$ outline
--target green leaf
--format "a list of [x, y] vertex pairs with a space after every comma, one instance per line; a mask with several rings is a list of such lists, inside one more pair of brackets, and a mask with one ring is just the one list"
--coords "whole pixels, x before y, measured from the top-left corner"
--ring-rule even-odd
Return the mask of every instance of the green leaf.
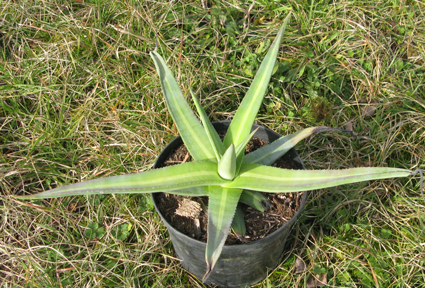
[[180, 135], [189, 152], [196, 161], [200, 160], [215, 159], [215, 152], [209, 141], [205, 141], [207, 135], [203, 127], [191, 109], [183, 95], [174, 77], [161, 56], [153, 50], [150, 55], [154, 62], [159, 75], [162, 88], [166, 101], [168, 109], [176, 125]]
[[271, 205], [266, 196], [260, 192], [248, 190], [243, 190], [243, 191], [240, 197], [240, 202], [250, 206], [251, 207], [260, 211], [264, 213], [265, 209], [269, 209]]
[[300, 141], [308, 136], [322, 132], [335, 130], [335, 128], [323, 127], [325, 126], [315, 127], [307, 128], [292, 134], [284, 136], [271, 143], [256, 150], [246, 155], [243, 159], [244, 163], [255, 163], [265, 165], [270, 165], [292, 148]]
[[263, 101], [264, 96], [271, 77], [272, 72], [275, 64], [281, 41], [285, 30], [291, 15], [290, 13], [285, 19], [281, 28], [263, 61], [248, 91], [236, 113], [230, 125], [225, 137], [224, 142], [225, 147], [229, 147], [232, 144], [237, 145], [249, 135], [253, 123], [260, 107]]
[[242, 210], [242, 209], [240, 202], [237, 206], [237, 208], [232, 222], [231, 227], [233, 231], [240, 240], [242, 240], [245, 238], [246, 232], [246, 228], [244, 218], [244, 214]]
[[236, 174], [239, 171], [242, 164], [246, 149], [246, 146], [250, 140], [257, 131], [260, 128], [258, 128], [253, 131], [239, 144], [238, 145], [235, 150], [236, 156]]
[[26, 199], [54, 198], [58, 197], [80, 195], [109, 194], [129, 194], [140, 193], [163, 192], [173, 193], [173, 190], [181, 190], [192, 187], [214, 185], [220, 185], [227, 182], [218, 175], [217, 170], [217, 163], [206, 161], [199, 161], [180, 164], [158, 169], [150, 170], [145, 172], [108, 177], [86, 181], [61, 187], [33, 195], [17, 196], [17, 198]]
[[223, 143], [220, 138], [217, 132], [209, 120], [204, 109], [202, 107], [197, 98], [191, 90], [190, 89], [191, 95], [192, 97], [198, 112], [201, 120], [204, 127], [209, 140], [212, 147], [216, 156], [217, 162], [220, 161], [221, 157], [225, 152], [225, 148]]
[[220, 176], [224, 179], [229, 180], [233, 180], [236, 174], [236, 158], [235, 149], [232, 143], [223, 155], [218, 164], [218, 172]]
[[116, 238], [121, 241], [124, 241], [130, 234], [129, 230], [130, 232], [129, 225], [125, 223], [118, 226], [113, 229], [111, 234]]
[[140, 198], [138, 204], [138, 211], [139, 213], [143, 213], [147, 211], [153, 211], [154, 209], [153, 201], [152, 200], [150, 196], [151, 195], [140, 195]]
[[242, 190], [240, 189], [228, 189], [215, 186], [210, 186], [210, 192], [208, 208], [208, 221], [207, 242], [206, 253], [207, 271], [202, 280], [205, 281], [214, 267], [220, 255], [226, 239], [229, 233], [231, 225]]
[[84, 231], [85, 236], [90, 239], [101, 238], [105, 233], [105, 228], [103, 227], [99, 227], [99, 224], [95, 222], [90, 222], [87, 227], [88, 229]]
[[325, 274], [327, 272], [326, 268], [325, 268], [320, 265], [315, 265], [313, 269], [314, 273], [317, 274]]
[[207, 196], [209, 195], [209, 191], [208, 186], [195, 186], [197, 187], [184, 188], [186, 189], [169, 191], [167, 192], [171, 194], [176, 194], [178, 195], [196, 197]]
[[354, 168], [342, 170], [295, 170], [283, 169], [255, 164], [245, 164], [242, 168], [239, 175], [231, 182], [227, 183], [221, 186], [228, 188], [237, 188], [268, 192], [293, 192], [304, 191], [332, 187], [340, 185], [372, 180], [389, 178], [406, 177], [411, 175], [411, 171], [405, 169], [393, 168]]

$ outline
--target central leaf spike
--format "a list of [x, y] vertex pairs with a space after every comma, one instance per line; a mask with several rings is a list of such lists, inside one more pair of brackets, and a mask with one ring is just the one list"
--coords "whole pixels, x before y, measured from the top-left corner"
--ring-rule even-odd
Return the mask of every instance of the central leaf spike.
[[218, 163], [218, 172], [221, 177], [226, 180], [233, 180], [236, 174], [236, 155], [235, 148], [233, 144], [231, 144], [225, 152], [222, 157]]

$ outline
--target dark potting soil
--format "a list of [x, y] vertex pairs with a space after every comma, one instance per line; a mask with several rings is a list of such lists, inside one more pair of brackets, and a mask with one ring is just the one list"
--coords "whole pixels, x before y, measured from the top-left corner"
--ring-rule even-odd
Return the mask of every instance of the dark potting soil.
[[[271, 207], [263, 213], [249, 206], [242, 204], [242, 208], [246, 227], [246, 235], [244, 239], [240, 239], [232, 230], [226, 241], [226, 245], [246, 243], [260, 239], [275, 231], [286, 223], [293, 217], [300, 207], [303, 194], [303, 192], [297, 193], [263, 193], [269, 200]], [[208, 197], [190, 197], [157, 192], [158, 208], [166, 219], [175, 228], [186, 235], [199, 240], [206, 242], [207, 238], [207, 230], [208, 216], [207, 211], [208, 201]], [[163, 166], [168, 166], [193, 161], [186, 147], [182, 145], [175, 151], [170, 156]], [[291, 169], [297, 169], [296, 165], [288, 157], [284, 155], [275, 162], [272, 166]], [[246, 153], [251, 152], [269, 143], [253, 136], [246, 148]]]

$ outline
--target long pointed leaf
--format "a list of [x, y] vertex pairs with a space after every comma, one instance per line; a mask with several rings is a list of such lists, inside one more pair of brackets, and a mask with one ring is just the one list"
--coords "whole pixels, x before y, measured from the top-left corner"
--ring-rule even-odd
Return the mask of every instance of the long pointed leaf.
[[244, 214], [240, 202], [237, 206], [237, 208], [232, 222], [231, 227], [232, 230], [240, 240], [244, 240], [246, 233], [246, 227], [244, 219]]
[[257, 128], [248, 135], [243, 141], [238, 144], [235, 150], [236, 156], [236, 173], [238, 173], [243, 162], [244, 157], [247, 145], [250, 140], [259, 128]]
[[209, 140], [216, 156], [217, 161], [219, 161], [226, 150], [223, 143], [220, 138], [220, 137], [212, 124], [209, 120], [207, 115], [201, 104], [199, 102], [197, 98], [192, 91], [193, 90], [190, 90], [191, 94], [201, 120]]
[[195, 161], [211, 159], [215, 159], [215, 155], [211, 145], [207, 140], [207, 135], [203, 127], [191, 109], [183, 95], [177, 83], [170, 70], [161, 56], [153, 50], [150, 55], [154, 62], [159, 75], [162, 88], [166, 101], [168, 109], [176, 125], [180, 135], [190, 154], [191, 154]]
[[271, 207], [271, 205], [267, 197], [266, 197], [262, 194], [260, 192], [248, 190], [243, 190], [243, 191], [240, 197], [240, 202], [250, 206], [251, 207], [260, 211], [263, 212]]
[[130, 194], [139, 193], [162, 192], [177, 190], [198, 186], [217, 185], [227, 183], [217, 174], [217, 163], [206, 161], [200, 161], [198, 162], [190, 162], [158, 169], [150, 170], [145, 172], [123, 175], [101, 178], [64, 186], [36, 194], [32, 195], [19, 196], [20, 199], [29, 199], [52, 198], [67, 196], [82, 195], [109, 194]]
[[208, 225], [207, 242], [206, 253], [207, 271], [202, 281], [205, 281], [214, 267], [220, 255], [226, 239], [229, 233], [231, 224], [232, 223], [240, 195], [242, 191], [241, 189], [228, 189], [215, 186], [210, 186], [210, 191], [208, 209]]
[[246, 147], [248, 143], [259, 128], [259, 127], [253, 131], [241, 142], [236, 146], [235, 151], [235, 152], [237, 156], [238, 157], [245, 154]]
[[307, 128], [289, 135], [284, 136], [271, 143], [256, 150], [246, 155], [243, 160], [246, 163], [253, 163], [266, 165], [270, 165], [286, 153], [300, 141], [305, 138], [311, 135], [323, 132], [333, 131], [337, 131], [350, 134], [353, 137], [357, 138], [361, 138], [371, 140], [371, 138], [364, 136], [360, 136], [356, 135], [350, 130], [346, 130], [338, 128], [334, 128], [323, 126], [313, 127]]
[[290, 13], [285, 19], [283, 24], [261, 65], [249, 89], [235, 115], [230, 125], [225, 137], [224, 142], [225, 147], [229, 147], [231, 143], [238, 145], [250, 132], [256, 116], [261, 105], [275, 64], [281, 41], [285, 30], [291, 15]]
[[271, 143], [256, 150], [244, 156], [243, 163], [253, 163], [265, 165], [270, 165], [286, 153], [300, 141], [305, 138], [313, 134], [328, 131], [332, 131], [336, 129], [332, 128], [321, 126], [315, 127], [307, 128], [292, 134], [284, 136]]
[[228, 188], [237, 188], [268, 192], [291, 192], [306, 191], [365, 181], [372, 180], [401, 177], [406, 177], [412, 174], [410, 170], [395, 168], [377, 168], [373, 167], [361, 168], [355, 168], [340, 170], [292, 170], [254, 164], [245, 164], [242, 168], [238, 177], [231, 182], [227, 183], [221, 186]]

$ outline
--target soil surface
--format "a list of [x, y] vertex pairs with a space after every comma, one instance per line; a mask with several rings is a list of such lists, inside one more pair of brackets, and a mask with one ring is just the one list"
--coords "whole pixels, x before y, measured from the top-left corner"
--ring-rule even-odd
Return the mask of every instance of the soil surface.
[[[238, 236], [231, 231], [226, 241], [226, 245], [246, 243], [257, 240], [266, 236], [281, 227], [293, 217], [300, 207], [303, 194], [303, 192], [299, 193], [263, 193], [269, 200], [271, 207], [263, 213], [249, 206], [242, 204], [242, 208], [246, 227], [246, 236], [243, 238]], [[161, 193], [156, 193], [157, 204], [158, 208], [166, 219], [178, 230], [188, 236], [206, 242], [207, 238], [207, 229], [208, 217], [207, 213], [208, 201], [208, 197], [191, 197]], [[171, 154], [163, 166], [168, 166], [193, 161], [184, 144]], [[287, 157], [284, 155], [275, 162], [272, 166], [291, 169], [297, 169], [296, 165]], [[258, 138], [253, 137], [246, 147], [246, 153], [251, 152], [269, 143]]]

